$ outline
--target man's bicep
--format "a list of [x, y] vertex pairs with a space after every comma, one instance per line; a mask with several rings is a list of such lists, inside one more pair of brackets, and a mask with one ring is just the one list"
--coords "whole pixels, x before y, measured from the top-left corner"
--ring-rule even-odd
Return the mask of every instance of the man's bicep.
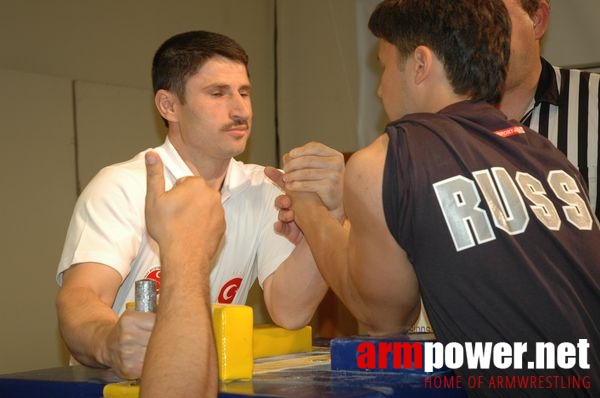
[[354, 155], [346, 170], [345, 206], [351, 225], [349, 240], [349, 274], [356, 287], [357, 294], [367, 307], [375, 309], [373, 317], [369, 322], [374, 331], [383, 333], [400, 331], [409, 327], [418, 314], [419, 302], [418, 284], [414, 270], [403, 248], [399, 246], [389, 231], [385, 219], [381, 193], [387, 140], [379, 139], [364, 150]]
[[63, 281], [61, 290], [65, 292], [81, 289], [85, 289], [92, 292], [104, 303], [111, 308], [122, 280], [121, 274], [113, 268], [103, 264], [97, 263], [80, 263], [73, 265], [63, 273]]

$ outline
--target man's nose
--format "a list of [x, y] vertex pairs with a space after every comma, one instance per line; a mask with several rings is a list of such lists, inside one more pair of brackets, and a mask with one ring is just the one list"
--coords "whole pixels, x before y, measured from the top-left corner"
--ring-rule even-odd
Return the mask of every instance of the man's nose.
[[238, 93], [235, 93], [232, 99], [231, 114], [231, 119], [242, 119], [246, 120], [251, 117], [252, 111], [250, 99], [248, 96], [244, 96]]

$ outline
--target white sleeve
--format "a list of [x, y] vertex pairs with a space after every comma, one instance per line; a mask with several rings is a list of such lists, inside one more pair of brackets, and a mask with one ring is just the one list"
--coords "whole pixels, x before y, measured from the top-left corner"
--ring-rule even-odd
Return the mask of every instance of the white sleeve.
[[78, 199], [71, 219], [57, 273], [57, 283], [62, 284], [62, 273], [74, 264], [86, 262], [95, 262], [107, 265], [119, 272], [124, 279], [130, 271], [132, 261], [138, 252], [145, 227], [144, 216], [145, 174], [141, 175], [135, 170], [128, 170], [113, 166], [109, 166], [100, 171], [87, 186]]

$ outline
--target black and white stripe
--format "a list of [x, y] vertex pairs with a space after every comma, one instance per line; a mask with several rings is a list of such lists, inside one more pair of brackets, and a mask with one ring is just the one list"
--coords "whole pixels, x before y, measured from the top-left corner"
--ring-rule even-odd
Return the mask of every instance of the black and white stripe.
[[563, 69], [556, 67], [552, 67], [556, 80], [556, 86], [559, 91], [556, 103], [536, 99], [534, 108], [526, 114], [522, 122], [534, 130], [545, 136], [566, 155], [571, 162], [578, 167], [588, 185], [590, 200], [592, 208], [600, 219], [600, 199], [598, 193], [598, 155], [600, 151], [599, 132], [599, 124], [600, 104], [599, 100], [600, 74], [571, 69]]

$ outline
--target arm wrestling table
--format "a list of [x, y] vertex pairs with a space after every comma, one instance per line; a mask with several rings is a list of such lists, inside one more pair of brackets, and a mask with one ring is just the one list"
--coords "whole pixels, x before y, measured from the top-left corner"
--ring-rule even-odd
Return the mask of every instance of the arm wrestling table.
[[[289, 355], [261, 360], [256, 360], [253, 380], [220, 383], [219, 397], [258, 397], [281, 398], [336, 397], [346, 398], [379, 397], [400, 397], [423, 398], [445, 397], [466, 398], [465, 392], [459, 388], [442, 388], [425, 387], [422, 374], [397, 372], [391, 373], [375, 371], [331, 371], [328, 348], [320, 348], [310, 353]], [[89, 368], [82, 366], [72, 366], [29, 371], [4, 375], [0, 375], [0, 398], [64, 398], [68, 397], [89, 398], [102, 398], [105, 384], [121, 381], [110, 370]], [[436, 372], [436, 376], [452, 376], [451, 371]]]

